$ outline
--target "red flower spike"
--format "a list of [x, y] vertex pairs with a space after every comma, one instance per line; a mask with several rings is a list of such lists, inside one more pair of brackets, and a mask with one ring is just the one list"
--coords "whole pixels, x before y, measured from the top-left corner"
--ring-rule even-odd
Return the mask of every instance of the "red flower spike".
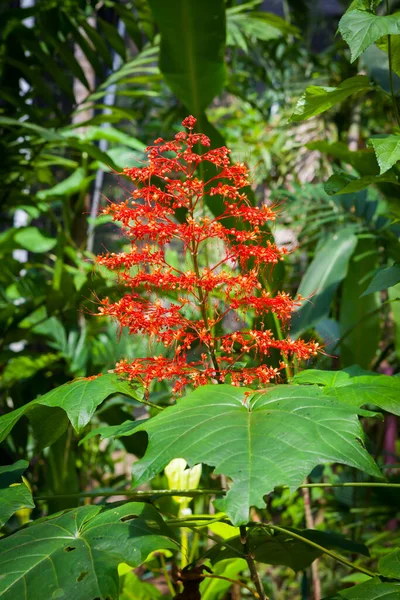
[[[197, 120], [191, 115], [181, 123], [189, 132], [180, 131], [171, 142], [159, 138], [147, 148], [148, 166], [125, 169], [124, 173], [138, 185], [130, 199], [120, 204], [110, 203], [103, 212], [122, 224], [122, 228], [131, 243], [131, 252], [109, 253], [97, 257], [97, 263], [118, 272], [119, 279], [128, 289], [128, 293], [115, 303], [106, 298], [100, 304], [99, 313], [113, 318], [132, 335], [145, 335], [169, 348], [171, 357], [157, 356], [120, 361], [113, 371], [132, 380], [139, 380], [147, 390], [153, 381], [172, 381], [174, 393], [181, 392], [185, 387], [224, 382], [234, 385], [264, 385], [279, 381], [281, 371], [287, 368], [286, 360], [292, 357], [308, 360], [320, 351], [317, 342], [291, 338], [277, 339], [263, 324], [263, 316], [272, 311], [283, 325], [288, 325], [293, 311], [304, 298], [294, 299], [283, 291], [273, 296], [260, 283], [287, 253], [286, 249], [278, 248], [264, 226], [277, 217], [274, 208], [265, 204], [259, 207], [252, 206], [242, 188], [249, 184], [248, 168], [242, 163], [231, 164], [227, 147], [208, 150], [199, 155], [193, 148], [210, 147], [210, 139], [202, 133], [192, 133]], [[248, 310], [257, 317], [258, 329], [245, 329], [216, 335], [216, 326], [224, 331], [228, 314], [238, 322]], [[204, 210], [204, 195], [212, 198], [217, 195], [222, 196], [225, 207], [224, 213], [215, 219]], [[210, 181], [202, 182], [197, 170], [201, 162], [211, 162], [220, 170]], [[280, 350], [285, 360], [274, 368], [264, 363], [272, 350]], [[168, 263], [169, 248], [180, 251], [178, 265]], [[182, 223], [175, 218], [176, 209], [186, 209], [186, 220]], [[210, 265], [207, 256], [218, 252], [218, 258]], [[225, 222], [237, 219], [238, 227], [226, 226]], [[160, 180], [164, 182], [160, 188], [156, 183]]]

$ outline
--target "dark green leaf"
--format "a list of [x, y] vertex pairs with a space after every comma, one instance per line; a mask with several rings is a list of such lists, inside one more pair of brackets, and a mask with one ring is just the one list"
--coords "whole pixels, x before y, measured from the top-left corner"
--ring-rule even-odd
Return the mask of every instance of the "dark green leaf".
[[149, 444], [144, 457], [133, 465], [134, 487], [148, 481], [163, 469], [174, 458], [183, 458], [191, 465], [201, 462], [216, 467], [215, 473], [222, 473], [234, 481], [226, 498], [226, 511], [234, 524], [247, 523], [249, 516], [249, 507], [254, 506], [261, 507], [266, 506], [262, 498], [277, 486], [287, 485], [294, 491], [316, 465], [331, 462], [340, 462], [362, 469], [375, 476], [380, 476], [379, 470], [365, 450], [361, 441], [363, 436], [356, 414], [358, 410], [326, 398], [317, 387], [310, 388], [292, 387], [284, 385], [276, 386], [266, 393], [256, 394], [246, 405], [246, 389], [239, 389], [226, 385], [202, 387], [187, 395], [176, 405], [165, 409], [162, 413], [151, 419], [146, 419], [135, 431], [146, 431], [149, 436]]
[[372, 185], [378, 185], [382, 183], [389, 183], [397, 185], [400, 185], [400, 182], [393, 172], [386, 175], [374, 175], [357, 178], [344, 171], [341, 172], [333, 174], [327, 181], [324, 187], [326, 192], [331, 195], [348, 194], [358, 192]]
[[378, 309], [380, 305], [380, 299], [378, 294], [371, 294], [366, 297], [360, 297], [367, 287], [366, 281], [371, 272], [375, 270], [377, 266], [378, 251], [375, 244], [371, 240], [360, 239], [350, 262], [347, 275], [343, 282], [340, 300], [340, 314], [339, 319], [341, 336], [340, 353], [341, 366], [345, 367], [356, 364], [363, 368], [369, 368], [377, 350], [381, 334], [381, 321]]
[[385, 577], [391, 578], [400, 579], [400, 549], [398, 548], [392, 552], [391, 552], [379, 560], [378, 565], [379, 573]]
[[28, 461], [20, 460], [10, 466], [0, 467], [0, 528], [4, 525], [14, 513], [23, 508], [33, 508], [35, 507], [30, 490], [27, 486], [21, 479], [23, 472], [27, 469], [29, 465]]
[[[257, 528], [249, 531], [248, 542], [250, 550], [257, 562], [275, 565], [285, 565], [296, 571], [305, 569], [316, 559], [322, 555], [322, 551], [286, 533], [268, 531], [266, 527], [264, 530]], [[354, 543], [340, 535], [316, 530], [299, 530], [292, 527], [290, 530], [303, 537], [328, 549], [332, 548], [369, 555], [368, 550], [363, 544]], [[206, 555], [213, 563], [226, 559], [240, 556], [244, 557], [243, 547], [239, 536], [230, 538], [208, 551]]]
[[372, 293], [382, 291], [394, 286], [400, 282], [400, 265], [395, 265], [387, 267], [382, 267], [374, 276], [372, 280], [365, 291], [363, 292], [362, 297]]
[[3, 574], [0, 580], [0, 595], [5, 600], [14, 600], [19, 597], [34, 600], [65, 598], [76, 600], [96, 599], [101, 600], [117, 600], [119, 591], [118, 564], [124, 561], [133, 567], [139, 566], [152, 551], [177, 548], [170, 532], [155, 509], [148, 504], [131, 502], [118, 507], [103, 509], [99, 506], [86, 506], [61, 513], [35, 523], [0, 541], [0, 567]]
[[346, 275], [350, 258], [353, 253], [357, 243], [357, 239], [353, 231], [347, 228], [330, 235], [326, 241], [321, 247], [306, 271], [299, 286], [298, 293], [307, 299], [293, 315], [292, 322], [291, 334], [296, 337], [314, 325], [321, 319], [328, 316], [332, 301], [337, 288]]
[[223, 0], [177, 0], [167, 3], [163, 0], [149, 0], [150, 6], [161, 33], [161, 40], [159, 65], [168, 85], [189, 111], [197, 117], [201, 115], [216, 95], [222, 91], [226, 74], [224, 61], [225, 45], [225, 9]]
[[400, 584], [394, 583], [382, 583], [379, 578], [373, 578], [373, 579], [355, 586], [347, 590], [341, 592], [336, 596], [327, 598], [324, 600], [341, 600], [342, 598], [350, 600], [399, 600], [400, 596]]

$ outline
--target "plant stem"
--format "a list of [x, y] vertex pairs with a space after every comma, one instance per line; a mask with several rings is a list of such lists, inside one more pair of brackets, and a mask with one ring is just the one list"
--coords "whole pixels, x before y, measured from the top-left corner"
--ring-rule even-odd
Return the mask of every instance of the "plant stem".
[[[39, 501], [49, 500], [59, 498], [111, 497], [116, 495], [137, 498], [151, 498], [155, 496], [172, 496], [193, 497], [206, 494], [215, 495], [224, 495], [228, 492], [224, 490], [208, 489], [198, 489], [194, 490], [161, 490], [141, 491], [119, 490], [104, 492], [100, 491], [81, 492], [70, 494], [34, 496], [34, 500]], [[299, 489], [308, 488], [345, 488], [343, 487], [385, 488], [400, 489], [400, 483], [370, 482], [346, 482], [344, 483], [310, 483], [299, 486]], [[281, 489], [289, 489], [289, 486], [277, 486]]]
[[251, 552], [248, 544], [247, 531], [246, 526], [240, 526], [240, 540], [243, 546], [244, 556], [249, 568], [250, 572], [251, 579], [255, 586], [260, 600], [268, 600], [265, 593], [260, 577], [255, 565], [254, 558]]
[[[306, 522], [307, 529], [315, 529], [314, 521], [312, 513], [310, 492], [309, 488], [303, 488], [302, 492], [304, 503], [305, 522]], [[313, 591], [314, 600], [321, 600], [321, 584], [319, 575], [318, 564], [318, 559], [312, 562], [311, 568]]]
[[[398, 126], [400, 126], [400, 117], [394, 87], [393, 79], [392, 60], [391, 39], [391, 35], [388, 35], [388, 49], [389, 71], [389, 79], [391, 96], [395, 115]], [[390, 13], [390, 4], [389, 0], [386, 0], [386, 14], [389, 15]]]
[[175, 596], [176, 592], [174, 588], [170, 577], [168, 572], [166, 563], [164, 555], [163, 556], [162, 551], [159, 555], [159, 557], [160, 561], [165, 580], [171, 596], [172, 598]]
[[329, 556], [338, 562], [350, 568], [358, 571], [367, 575], [374, 578], [377, 574], [372, 572], [349, 561], [343, 557], [304, 537], [292, 531], [279, 526], [273, 525], [268, 524], [267, 527], [274, 530], [279, 531], [297, 539], [317, 549], [324, 554]]

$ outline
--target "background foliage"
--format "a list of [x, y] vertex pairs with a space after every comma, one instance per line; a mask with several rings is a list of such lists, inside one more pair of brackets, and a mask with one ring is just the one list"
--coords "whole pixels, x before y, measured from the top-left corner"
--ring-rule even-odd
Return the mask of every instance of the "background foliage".
[[[0, 314], [1, 418], [0, 519], [1, 523], [0, 558], [7, 576], [0, 578], [0, 593], [7, 599], [20, 598], [24, 580], [31, 597], [97, 598], [169, 598], [189, 592], [176, 571], [202, 558], [215, 576], [205, 570], [196, 584], [206, 600], [250, 598], [255, 589], [244, 555], [253, 553], [269, 598], [398, 598], [399, 590], [397, 514], [399, 502], [397, 418], [399, 414], [400, 328], [399, 172], [400, 122], [398, 105], [400, 18], [397, 3], [362, 0], [341, 4], [333, 16], [324, 11], [324, 3], [292, 1], [276, 2], [205, 0], [107, 0], [103, 2], [38, 0], [0, 4], [0, 177]], [[277, 243], [290, 247], [291, 254], [265, 285], [270, 292], [281, 289], [310, 298], [292, 318], [291, 337], [318, 338], [326, 351], [303, 371], [293, 364], [294, 379], [277, 394], [286, 407], [284, 421], [260, 403], [261, 455], [281, 467], [270, 479], [248, 483], [253, 466], [265, 473], [268, 467], [249, 456], [240, 466], [232, 464], [240, 440], [246, 444], [246, 423], [232, 439], [228, 419], [242, 419], [240, 393], [228, 415], [221, 400], [221, 425], [211, 450], [200, 442], [208, 433], [200, 418], [207, 402], [207, 389], [194, 393], [200, 414], [195, 434], [200, 440], [194, 453], [187, 448], [185, 411], [190, 394], [173, 407], [168, 387], [160, 383], [151, 394], [151, 406], [144, 405], [142, 391], [107, 373], [120, 358], [145, 356], [158, 350], [95, 317], [98, 298], [120, 294], [108, 270], [93, 267], [94, 253], [126, 247], [117, 225], [98, 215], [101, 205], [127, 197], [131, 183], [120, 174], [123, 167], [142, 164], [145, 146], [159, 136], [169, 137], [189, 112], [198, 118], [198, 128], [210, 137], [213, 146], [229, 145], [235, 160], [244, 160], [251, 167], [253, 200], [279, 204], [280, 222], [272, 232]], [[163, 467], [177, 457], [192, 465], [204, 461], [200, 482], [190, 485], [186, 470], [168, 476]], [[176, 427], [182, 440], [157, 462], [151, 457]], [[32, 554], [51, 560], [59, 579], [48, 577], [44, 593], [42, 563], [32, 562]], [[218, 445], [231, 444], [231, 464], [219, 469]], [[317, 460], [300, 454], [304, 438], [313, 438]], [[282, 439], [292, 418], [291, 449], [281, 454]], [[321, 431], [327, 408], [335, 422], [329, 437]], [[130, 498], [131, 465], [135, 461], [134, 474], [142, 488]], [[311, 401], [313, 415], [301, 428], [297, 410], [308, 410]], [[249, 521], [247, 549], [242, 546], [239, 527]], [[167, 491], [200, 486], [182, 497]], [[93, 566], [87, 570], [87, 547], [94, 556]], [[234, 485], [225, 500], [223, 490], [232, 479]], [[271, 318], [270, 328], [279, 336], [279, 324]], [[300, 403], [292, 412], [291, 395]], [[81, 380], [102, 372], [100, 379]], [[64, 538], [55, 536], [61, 526]]]

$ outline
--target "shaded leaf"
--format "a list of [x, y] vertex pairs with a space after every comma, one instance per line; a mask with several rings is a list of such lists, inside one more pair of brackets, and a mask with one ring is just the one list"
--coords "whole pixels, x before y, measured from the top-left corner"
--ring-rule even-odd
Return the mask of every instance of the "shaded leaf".
[[374, 276], [372, 280], [365, 291], [363, 292], [362, 297], [372, 293], [384, 290], [396, 285], [400, 282], [400, 265], [395, 264], [395, 265], [387, 267], [382, 267]]
[[234, 481], [226, 498], [226, 511], [234, 524], [247, 523], [249, 516], [249, 507], [265, 507], [263, 497], [277, 486], [287, 485], [294, 491], [316, 465], [331, 462], [339, 462], [356, 467], [376, 476], [380, 476], [379, 470], [365, 450], [361, 441], [363, 434], [356, 415], [358, 410], [325, 397], [317, 387], [309, 388], [277, 386], [265, 393], [256, 394], [246, 405], [246, 388], [238, 389], [228, 385], [202, 386], [185, 397], [176, 405], [168, 408], [154, 418], [145, 420], [135, 431], [146, 431], [149, 437], [149, 444], [144, 457], [133, 465], [134, 487], [149, 480], [162, 470], [173, 458], [184, 458], [191, 467], [201, 462], [216, 467], [215, 474], [222, 473]]
[[341, 366], [345, 367], [356, 364], [363, 368], [369, 368], [377, 350], [381, 336], [381, 321], [378, 309], [380, 305], [380, 299], [378, 294], [371, 294], [366, 297], [360, 297], [366, 288], [366, 280], [370, 274], [377, 266], [378, 251], [375, 244], [370, 240], [360, 239], [350, 262], [347, 275], [343, 282], [340, 299], [340, 311], [339, 320], [342, 339], [340, 345], [340, 356]]
[[400, 549], [398, 548], [392, 552], [391, 552], [379, 560], [378, 564], [378, 568], [381, 575], [385, 577], [391, 578], [400, 579]]
[[362, 75], [358, 75], [343, 81], [338, 87], [330, 87], [308, 86], [303, 94], [297, 102], [294, 112], [290, 118], [289, 122], [298, 121], [302, 121], [322, 113], [344, 100], [351, 95], [362, 91], [365, 92], [371, 90], [371, 85], [367, 76]]
[[378, 185], [382, 183], [389, 183], [397, 185], [400, 185], [400, 182], [393, 172], [385, 175], [378, 175], [364, 176], [360, 178], [357, 178], [344, 171], [341, 171], [330, 176], [324, 187], [326, 192], [331, 195], [355, 193], [364, 189], [371, 185]]
[[[264, 530], [257, 528], [249, 531], [248, 542], [250, 550], [257, 562], [275, 565], [282, 565], [290, 567], [295, 571], [302, 570], [308, 567], [312, 562], [324, 553], [320, 550], [292, 536], [288, 533], [268, 531], [266, 527]], [[356, 552], [369, 556], [369, 552], [365, 545], [352, 542], [341, 535], [315, 530], [299, 530], [292, 527], [290, 530], [303, 537], [328, 549], [336, 548], [350, 552]], [[239, 536], [227, 539], [207, 552], [206, 557], [213, 562], [244, 555], [243, 548]]]
[[338, 593], [338, 594], [333, 597], [325, 598], [325, 600], [340, 600], [344, 598], [350, 600], [398, 600], [400, 596], [400, 583], [382, 583], [379, 578], [374, 578], [370, 580]]
[[162, 549], [175, 549], [176, 545], [169, 530], [156, 510], [149, 504], [130, 502], [121, 506], [103, 509], [99, 506], [86, 506], [64, 512], [36, 522], [0, 541], [0, 567], [3, 574], [0, 580], [0, 594], [4, 600], [14, 600], [18, 598], [28, 598], [32, 600], [42, 600], [46, 598], [70, 598], [76, 600], [87, 600], [91, 598], [114, 600], [118, 599], [119, 583], [117, 566], [123, 561], [134, 567], [140, 566], [150, 552]]
[[225, 47], [225, 9], [223, 0], [175, 0], [171, 3], [167, 3], [163, 0], [149, 0], [150, 6], [161, 33], [161, 40], [159, 62], [160, 69], [163, 74], [168, 85], [189, 111], [197, 117], [205, 110], [215, 96], [222, 91], [226, 75], [224, 59]]
[[293, 315], [291, 329], [291, 335], [296, 338], [304, 331], [310, 328], [323, 318], [328, 316], [333, 298], [337, 288], [346, 275], [350, 258], [353, 253], [357, 243], [357, 238], [352, 229], [347, 228], [335, 233], [331, 234], [320, 248], [305, 273], [299, 286], [298, 293], [307, 299]]
[[27, 469], [29, 465], [28, 461], [20, 460], [12, 465], [0, 467], [0, 528], [4, 525], [14, 513], [23, 508], [33, 508], [35, 507], [30, 490], [26, 484], [21, 479], [23, 472]]

